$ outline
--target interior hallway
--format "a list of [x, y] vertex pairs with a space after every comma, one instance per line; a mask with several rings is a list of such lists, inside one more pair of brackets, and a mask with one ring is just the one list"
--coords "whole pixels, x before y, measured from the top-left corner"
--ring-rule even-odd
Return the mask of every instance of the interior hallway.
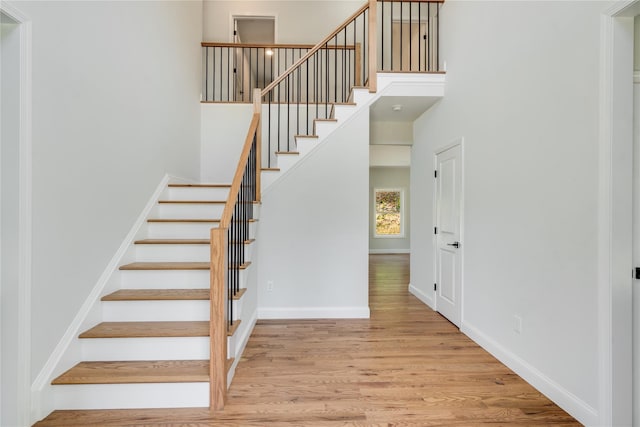
[[496, 425], [581, 425], [460, 332], [448, 321], [425, 306], [407, 291], [409, 280], [409, 255], [370, 255], [369, 267], [371, 320], [303, 320], [259, 321], [250, 339], [229, 391], [228, 402], [223, 412], [213, 415], [206, 409], [92, 411], [59, 411], [41, 426], [101, 425], [106, 426], [177, 425], [202, 426], [259, 426], [272, 425], [323, 426], [418, 425], [468, 426], [489, 423]]

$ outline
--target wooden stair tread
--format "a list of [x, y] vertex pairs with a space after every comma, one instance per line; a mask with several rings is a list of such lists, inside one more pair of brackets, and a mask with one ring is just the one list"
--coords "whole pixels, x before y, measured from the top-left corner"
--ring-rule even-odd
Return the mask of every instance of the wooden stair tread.
[[166, 361], [120, 361], [98, 362], [81, 362], [52, 381], [52, 385], [75, 384], [115, 384], [138, 383], [169, 383], [192, 382], [209, 382], [209, 360], [168, 360]]
[[169, 184], [168, 187], [173, 188], [230, 188], [232, 184]]
[[280, 168], [262, 168], [261, 171], [274, 171], [279, 172], [280, 170]]
[[102, 297], [101, 301], [150, 301], [173, 300], [210, 300], [210, 289], [122, 289]]
[[134, 244], [147, 244], [151, 245], [158, 244], [187, 244], [206, 245], [210, 245], [210, 239], [142, 239], [134, 242]]
[[232, 296], [232, 299], [235, 300], [240, 300], [242, 297], [246, 292], [246, 288], [242, 288]]
[[80, 334], [78, 338], [141, 338], [164, 337], [209, 337], [209, 321], [152, 321], [150, 322], [103, 322]]
[[159, 200], [158, 203], [161, 204], [226, 204], [226, 200]]
[[119, 270], [210, 270], [210, 262], [136, 262], [120, 266]]
[[228, 329], [227, 334], [228, 337], [233, 336], [239, 327], [240, 323], [241, 325], [241, 320], [237, 320], [233, 323], [232, 323]]
[[279, 155], [298, 155], [301, 153], [292, 151], [291, 152], [281, 151], [279, 151], [274, 154]]
[[318, 118], [313, 120], [315, 121], [313, 122], [337, 122], [337, 119], [333, 118]]
[[236, 269], [242, 270], [247, 269], [251, 264], [251, 262], [244, 262], [243, 264], [237, 265], [239, 264], [234, 264], [230, 265], [230, 269], [233, 267], [238, 268]]
[[320, 138], [316, 135], [294, 135], [294, 138], [316, 138], [314, 139]]
[[221, 219], [163, 219], [155, 218], [153, 219], [148, 219], [147, 222], [154, 223], [219, 223]]

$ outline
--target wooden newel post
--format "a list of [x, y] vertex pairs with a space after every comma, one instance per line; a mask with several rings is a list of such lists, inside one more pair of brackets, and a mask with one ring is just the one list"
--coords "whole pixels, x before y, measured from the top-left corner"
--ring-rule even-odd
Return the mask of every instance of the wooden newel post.
[[224, 408], [227, 389], [227, 374], [226, 370], [227, 348], [227, 323], [226, 314], [227, 288], [226, 283], [227, 261], [226, 257], [227, 237], [227, 228], [215, 228], [211, 230], [211, 235], [210, 301], [210, 365], [209, 369], [210, 381], [210, 410], [220, 410]]
[[374, 94], [377, 90], [377, 0], [369, 0], [369, 50], [369, 91]]
[[260, 118], [256, 132], [256, 178], [255, 182], [256, 188], [256, 201], [259, 202], [261, 201], [261, 176], [262, 162], [261, 158], [262, 154], [261, 137], [262, 123], [261, 125], [262, 101], [261, 103], [262, 95], [262, 89], [256, 88], [253, 93], [253, 111], [254, 115], [258, 114]]

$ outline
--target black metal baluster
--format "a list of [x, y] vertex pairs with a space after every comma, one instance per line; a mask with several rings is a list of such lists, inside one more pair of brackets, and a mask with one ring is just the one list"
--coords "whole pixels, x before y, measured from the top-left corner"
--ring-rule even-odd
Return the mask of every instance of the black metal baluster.
[[418, 43], [418, 71], [422, 71], [421, 49], [422, 32], [421, 17], [421, 2], [418, 2], [418, 30], [419, 34]]

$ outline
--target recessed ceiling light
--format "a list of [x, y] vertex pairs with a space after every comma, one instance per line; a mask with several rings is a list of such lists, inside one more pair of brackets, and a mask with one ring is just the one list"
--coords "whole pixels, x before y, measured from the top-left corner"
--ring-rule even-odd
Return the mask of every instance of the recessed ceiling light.
[[396, 112], [398, 112], [402, 110], [402, 105], [400, 104], [396, 104], [392, 106], [392, 110]]

